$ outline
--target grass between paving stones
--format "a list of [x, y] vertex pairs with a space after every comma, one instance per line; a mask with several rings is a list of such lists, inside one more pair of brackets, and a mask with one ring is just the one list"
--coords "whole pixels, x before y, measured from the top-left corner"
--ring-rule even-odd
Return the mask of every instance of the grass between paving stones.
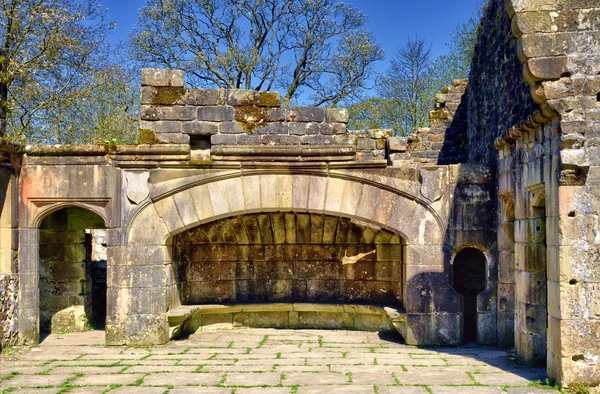
[[34, 364], [34, 366], [40, 366], [38, 367], [45, 366], [46, 366], [54, 362], [59, 361], [57, 360], [50, 360], [46, 361], [42, 363]]
[[259, 344], [258, 344], [257, 348], [260, 348], [265, 344], [269, 337], [268, 335], [265, 335]]
[[21, 372], [14, 371], [9, 374], [2, 377], [0, 377], [0, 383], [7, 381], [15, 377], [16, 376], [21, 375]]

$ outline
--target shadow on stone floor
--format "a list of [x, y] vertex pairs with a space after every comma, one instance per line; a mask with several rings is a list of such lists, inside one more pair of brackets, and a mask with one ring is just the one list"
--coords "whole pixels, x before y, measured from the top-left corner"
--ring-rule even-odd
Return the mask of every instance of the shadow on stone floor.
[[[479, 364], [482, 366], [488, 364], [490, 372], [505, 372], [516, 375], [529, 380], [534, 381], [538, 380], [543, 381], [548, 377], [545, 368], [527, 366], [520, 361], [512, 349], [503, 350], [496, 347], [478, 345], [477, 343], [472, 342], [461, 346], [451, 347], [427, 346], [419, 346], [414, 348], [426, 351], [432, 351], [431, 355], [437, 355], [448, 362], [448, 366], [462, 366], [467, 365], [471, 366]], [[382, 342], [405, 345], [404, 339], [392, 333], [379, 333], [378, 335]]]

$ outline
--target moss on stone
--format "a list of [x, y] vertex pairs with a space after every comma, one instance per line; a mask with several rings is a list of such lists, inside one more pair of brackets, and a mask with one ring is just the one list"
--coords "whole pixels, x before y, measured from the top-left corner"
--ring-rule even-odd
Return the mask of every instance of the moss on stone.
[[192, 159], [188, 160], [188, 162], [189, 165], [209, 165], [213, 164], [213, 160], [211, 159]]
[[270, 92], [260, 92], [258, 98], [258, 104], [259, 106], [270, 107], [278, 107], [281, 105], [281, 101], [278, 95], [274, 93]]
[[254, 106], [241, 106], [235, 108], [235, 119], [242, 127], [247, 134], [253, 134], [254, 130], [259, 127], [265, 125], [269, 118], [268, 110]]
[[140, 129], [139, 134], [140, 138], [139, 139], [141, 144], [154, 144], [158, 142], [154, 131], [150, 129]]
[[430, 121], [439, 120], [448, 120], [450, 119], [450, 115], [447, 111], [443, 109], [439, 109], [439, 110], [430, 111], [429, 113], [429, 117]]
[[188, 89], [177, 87], [162, 87], [158, 88], [156, 94], [152, 98], [152, 105], [171, 105], [177, 102], [186, 95]]

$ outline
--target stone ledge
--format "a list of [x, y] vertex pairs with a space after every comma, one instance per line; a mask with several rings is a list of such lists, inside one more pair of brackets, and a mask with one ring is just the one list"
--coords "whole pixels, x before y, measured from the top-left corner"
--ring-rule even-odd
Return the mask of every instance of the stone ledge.
[[351, 161], [355, 159], [356, 155], [356, 147], [349, 145], [307, 146], [299, 146], [301, 145], [288, 146], [248, 145], [244, 146], [230, 145], [220, 145], [211, 147], [211, 159], [218, 161], [220, 160], [227, 161], [312, 161], [316, 160], [321, 161]]
[[167, 313], [167, 317], [170, 328], [170, 336], [172, 340], [188, 332], [221, 329], [230, 329], [234, 327], [263, 327], [286, 328], [290, 327], [301, 328], [340, 328], [373, 331], [397, 331], [406, 336], [406, 312], [400, 307], [387, 307], [379, 305], [357, 304], [296, 303], [259, 303], [257, 304], [220, 304], [186, 305], [175, 308]]

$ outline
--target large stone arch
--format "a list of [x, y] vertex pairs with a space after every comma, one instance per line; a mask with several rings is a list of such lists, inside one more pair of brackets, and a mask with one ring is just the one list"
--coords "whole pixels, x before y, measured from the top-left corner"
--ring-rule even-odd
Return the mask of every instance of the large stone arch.
[[159, 198], [140, 209], [127, 228], [126, 243], [132, 245], [150, 244], [155, 245], [167, 245], [170, 237], [198, 225], [223, 218], [246, 213], [281, 211], [307, 212], [341, 216], [371, 223], [401, 235], [408, 245], [438, 245], [442, 243], [444, 227], [439, 215], [432, 207], [415, 197], [390, 188], [350, 179], [312, 175], [266, 174], [234, 177], [198, 185]]
[[386, 229], [401, 236], [405, 244], [405, 302], [407, 310], [407, 342], [415, 344], [458, 344], [460, 328], [460, 298], [449, 286], [449, 250], [443, 246], [444, 223], [432, 205], [391, 187], [366, 180], [362, 182], [350, 177], [296, 174], [277, 174], [270, 173], [228, 177], [180, 188], [145, 203], [130, 222], [123, 234], [124, 245], [110, 257], [109, 273], [115, 288], [109, 291], [109, 315], [107, 319], [107, 341], [112, 344], [131, 343], [164, 343], [169, 339], [165, 312], [178, 305], [177, 292], [174, 288], [170, 244], [173, 236], [202, 224], [228, 217], [259, 212], [305, 212], [343, 217]]

